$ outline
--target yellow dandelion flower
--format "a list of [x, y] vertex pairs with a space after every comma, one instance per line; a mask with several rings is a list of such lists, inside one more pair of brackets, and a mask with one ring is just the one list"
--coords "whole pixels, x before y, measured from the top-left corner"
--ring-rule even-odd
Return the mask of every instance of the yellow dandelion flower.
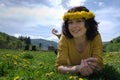
[[19, 80], [19, 76], [17, 76], [13, 78], [15, 79], [13, 80]]
[[14, 61], [14, 64], [17, 65], [17, 61]]
[[79, 80], [85, 80], [83, 78], [79, 78]]
[[48, 73], [44, 74], [49, 77], [51, 75]]
[[45, 64], [43, 62], [39, 62], [39, 65], [42, 66]]
[[44, 74], [49, 77], [53, 76], [54, 74], [54, 72], [51, 72]]
[[78, 80], [78, 76], [69, 76], [69, 80]]
[[69, 12], [64, 14], [63, 19], [64, 21], [68, 19], [71, 20], [85, 18], [87, 21], [87, 19], [94, 18], [95, 17], [94, 13], [90, 12], [83, 11], [79, 12]]
[[11, 55], [9, 53], [5, 55], [8, 57]]
[[73, 76], [69, 76], [69, 80], [73, 79]]

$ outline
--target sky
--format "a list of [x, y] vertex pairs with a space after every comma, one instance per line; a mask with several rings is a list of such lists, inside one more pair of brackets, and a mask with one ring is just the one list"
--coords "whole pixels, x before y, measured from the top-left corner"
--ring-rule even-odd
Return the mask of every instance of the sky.
[[28, 36], [32, 39], [40, 39], [40, 38], [52, 41], [58, 41], [58, 38], [50, 32], [54, 28], [61, 32], [61, 26], [63, 21], [62, 18], [62, 17], [66, 11], [72, 7], [79, 6], [85, 6], [96, 15], [95, 20], [96, 18], [96, 21], [100, 22], [98, 29], [101, 35], [102, 39], [102, 41], [109, 41], [116, 37], [120, 36], [120, 14], [120, 0], [0, 0], [0, 32], [3, 32], [9, 34], [9, 35], [17, 37], [22, 35], [23, 36]]

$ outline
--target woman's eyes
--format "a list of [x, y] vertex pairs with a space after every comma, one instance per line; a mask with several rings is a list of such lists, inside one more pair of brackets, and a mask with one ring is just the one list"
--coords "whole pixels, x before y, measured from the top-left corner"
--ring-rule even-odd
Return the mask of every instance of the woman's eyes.
[[81, 20], [76, 20], [76, 22], [84, 22]]
[[[80, 23], [78, 22], [83, 22], [83, 20], [75, 20], [75, 22]], [[68, 21], [68, 24], [72, 24], [74, 22], [72, 21]]]

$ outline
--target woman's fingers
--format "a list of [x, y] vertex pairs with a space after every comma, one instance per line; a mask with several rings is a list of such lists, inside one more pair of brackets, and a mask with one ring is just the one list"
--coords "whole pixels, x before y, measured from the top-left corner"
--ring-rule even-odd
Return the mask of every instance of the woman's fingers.
[[97, 65], [97, 64], [92, 62], [88, 62], [88, 63], [92, 69], [97, 70], [97, 71], [101, 70], [101, 67]]
[[91, 57], [84, 60], [90, 65], [90, 66], [93, 70], [97, 70], [97, 71], [101, 70], [101, 67], [95, 63], [98, 62], [98, 59], [93, 57]]
[[82, 74], [80, 75], [87, 76], [87, 74], [85, 73], [87, 73], [85, 68], [82, 68], [80, 73]]
[[52, 33], [55, 34], [58, 32], [56, 29], [52, 29]]
[[86, 69], [86, 75], [89, 75], [93, 73], [93, 71], [85, 60], [83, 61]]
[[81, 67], [80, 72], [82, 76], [83, 74], [84, 69], [83, 71], [84, 65], [83, 60], [81, 60], [81, 64], [80, 65]]
[[97, 71], [101, 70], [101, 67], [98, 65], [96, 63], [98, 59], [96, 58], [90, 57], [92, 58], [84, 59], [86, 60], [81, 60], [81, 67], [80, 71], [81, 75], [86, 76], [87, 76], [93, 73], [93, 71]]
[[97, 62], [99, 60], [97, 58], [91, 57], [86, 59], [85, 60], [85, 61], [90, 62]]
[[81, 64], [82, 68], [80, 72], [81, 72], [81, 75], [86, 76], [87, 76], [93, 73], [93, 71], [85, 60], [82, 60], [81, 62], [82, 66]]
[[88, 65], [94, 70], [97, 68], [91, 63], [93, 62], [88, 62]]

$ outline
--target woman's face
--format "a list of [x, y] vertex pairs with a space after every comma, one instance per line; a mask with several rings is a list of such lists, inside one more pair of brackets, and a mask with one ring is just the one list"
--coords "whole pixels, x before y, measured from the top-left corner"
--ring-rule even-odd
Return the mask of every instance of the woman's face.
[[68, 21], [68, 27], [69, 31], [74, 38], [78, 38], [84, 36], [86, 36], [86, 33], [87, 29], [85, 27], [85, 23], [83, 19], [74, 19], [76, 20]]

